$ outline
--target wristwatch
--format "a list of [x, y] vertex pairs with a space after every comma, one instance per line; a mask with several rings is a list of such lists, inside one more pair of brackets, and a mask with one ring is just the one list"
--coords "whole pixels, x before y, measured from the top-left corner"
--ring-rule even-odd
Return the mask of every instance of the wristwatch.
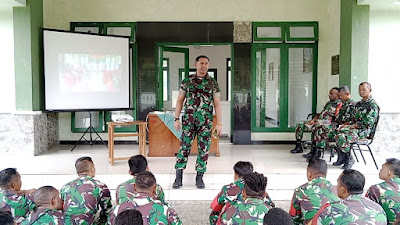
[[175, 117], [174, 120], [174, 121], [178, 121], [180, 118]]

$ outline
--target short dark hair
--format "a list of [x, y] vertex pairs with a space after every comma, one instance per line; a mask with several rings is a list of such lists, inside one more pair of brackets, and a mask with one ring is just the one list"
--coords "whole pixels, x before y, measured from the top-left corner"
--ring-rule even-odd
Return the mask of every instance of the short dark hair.
[[340, 93], [342, 91], [348, 93], [350, 93], [350, 89], [349, 88], [347, 85], [344, 85], [339, 88]]
[[137, 210], [133, 209], [127, 209], [129, 210], [125, 210], [118, 214], [116, 218], [115, 225], [143, 225], [143, 221], [141, 212]]
[[331, 90], [335, 90], [339, 92], [340, 88], [338, 87], [334, 87], [332, 88], [331, 89]]
[[34, 192], [33, 198], [33, 202], [39, 207], [45, 204], [46, 204], [50, 203], [53, 197], [53, 193], [56, 193], [58, 190], [55, 188], [51, 186], [45, 186], [41, 187]]
[[91, 158], [92, 157], [80, 157], [82, 158], [78, 158], [75, 163], [76, 172], [79, 174], [80, 173], [86, 172], [90, 172], [90, 171], [94, 164]]
[[361, 82], [359, 86], [366, 85], [367, 85], [368, 88], [371, 89], [371, 84], [368, 82]]
[[266, 187], [267, 185], [267, 178], [262, 174], [260, 174], [256, 172], [251, 172], [253, 173], [245, 174], [243, 178], [245, 183], [244, 185], [244, 189], [249, 197], [256, 197], [260, 198], [264, 196]]
[[253, 166], [251, 162], [245, 161], [238, 161], [234, 166], [233, 168], [235, 173], [240, 177], [243, 177], [245, 175], [253, 172]]
[[263, 222], [264, 225], [291, 225], [293, 224], [291, 216], [285, 211], [283, 209], [279, 208], [273, 208], [269, 210], [264, 217]]
[[325, 160], [321, 159], [312, 159], [310, 160], [309, 161], [308, 168], [314, 171], [315, 172], [319, 173], [326, 176], [327, 174], [327, 164]]
[[388, 158], [390, 159], [386, 159], [386, 164], [389, 165], [391, 171], [398, 177], [400, 177], [400, 160], [399, 160], [395, 158]]
[[143, 171], [145, 171], [148, 165], [147, 160], [144, 156], [140, 155], [134, 155], [136, 156], [132, 156], [128, 161], [129, 167], [130, 168], [130, 172], [134, 175]]
[[342, 183], [350, 194], [362, 194], [363, 192], [364, 187], [365, 183], [365, 179], [364, 175], [360, 172], [356, 170], [351, 169], [347, 169], [346, 171], [345, 169], [340, 177], [340, 179]]
[[137, 188], [142, 189], [148, 190], [149, 188], [155, 184], [156, 184], [156, 179], [154, 175], [151, 172], [147, 171], [142, 171], [136, 175], [135, 183]]
[[8, 168], [1, 171], [0, 172], [0, 187], [4, 188], [8, 188], [7, 186], [12, 182], [17, 175], [18, 173], [16, 169], [14, 168]]
[[11, 212], [7, 211], [0, 211], [0, 224], [3, 225], [14, 225], [13, 217], [12, 216]]
[[210, 60], [208, 59], [210, 58], [204, 55], [200, 55], [196, 57], [195, 61], [197, 62], [202, 58], [206, 58], [209, 62]]

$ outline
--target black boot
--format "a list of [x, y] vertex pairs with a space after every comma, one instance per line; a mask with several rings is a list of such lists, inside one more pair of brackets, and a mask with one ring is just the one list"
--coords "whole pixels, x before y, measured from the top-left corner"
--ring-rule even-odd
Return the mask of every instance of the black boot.
[[176, 169], [176, 178], [174, 182], [172, 187], [175, 189], [178, 189], [183, 185], [182, 182], [183, 173], [183, 169]]
[[290, 151], [290, 153], [294, 154], [298, 153], [302, 153], [303, 152], [303, 148], [302, 143], [300, 139], [298, 139], [296, 140], [296, 144], [295, 148]]
[[197, 188], [201, 189], [205, 188], [205, 185], [202, 178], [203, 178], [204, 172], [197, 172], [196, 179], [196, 184]]
[[303, 158], [307, 158], [307, 159], [311, 158], [315, 157], [314, 156], [317, 152], [317, 147], [314, 145], [313, 145], [309, 153], [305, 154], [302, 155]]
[[342, 168], [343, 169], [351, 169], [353, 165], [355, 162], [351, 154], [351, 152], [347, 153], [343, 153], [346, 154], [346, 161]]
[[340, 150], [338, 150], [338, 157], [337, 161], [333, 163], [333, 166], [339, 166], [345, 163], [347, 158], [345, 153], [344, 153]]

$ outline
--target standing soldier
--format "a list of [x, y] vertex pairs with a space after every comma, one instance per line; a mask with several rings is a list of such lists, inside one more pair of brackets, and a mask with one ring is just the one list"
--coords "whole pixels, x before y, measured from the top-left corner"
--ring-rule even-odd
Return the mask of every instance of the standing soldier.
[[[95, 165], [90, 157], [82, 157], [76, 160], [75, 165], [76, 170], [79, 177], [76, 179], [64, 185], [61, 190], [61, 198], [64, 203], [63, 209], [65, 216], [65, 225], [78, 224], [105, 224], [112, 207], [110, 192], [107, 186], [99, 181], [94, 179], [95, 173]], [[101, 208], [98, 218], [94, 221], [99, 208]]]
[[350, 169], [354, 163], [354, 161], [351, 156], [350, 148], [352, 143], [359, 139], [365, 138], [369, 136], [377, 120], [379, 113], [379, 107], [375, 101], [370, 94], [372, 90], [371, 85], [367, 82], [362, 82], [359, 86], [359, 94], [362, 99], [356, 104], [355, 109], [355, 114], [353, 119], [348, 124], [340, 125], [338, 129], [338, 133], [335, 137], [336, 146], [340, 149], [338, 150], [343, 152], [344, 169]]
[[173, 225], [181, 225], [182, 223], [176, 213], [171, 206], [156, 199], [152, 197], [154, 197], [156, 190], [156, 179], [152, 173], [148, 171], [144, 171], [136, 174], [136, 180], [134, 186], [138, 193], [138, 194], [135, 198], [122, 203], [116, 206], [113, 211], [110, 215], [109, 219], [108, 224], [111, 225], [115, 224], [116, 219], [119, 215], [121, 213], [127, 210], [133, 209], [137, 210], [142, 214], [143, 224], [148, 225], [158, 224]]
[[[321, 151], [325, 150], [326, 142], [335, 142], [334, 138], [337, 134], [337, 130], [338, 126], [344, 124], [348, 124], [352, 120], [354, 116], [355, 102], [352, 98], [350, 91], [347, 85], [345, 85], [339, 88], [339, 97], [342, 102], [342, 106], [339, 111], [338, 115], [334, 121], [329, 125], [325, 125], [321, 124], [314, 127], [313, 134], [313, 140], [316, 144], [316, 147]], [[345, 159], [344, 154], [340, 151], [338, 151], [338, 158], [337, 162], [333, 163], [334, 166], [339, 166], [343, 164]]]
[[382, 206], [386, 213], [389, 224], [393, 224], [396, 220], [396, 219], [400, 219], [400, 160], [394, 158], [386, 159], [386, 163], [383, 164], [379, 174], [380, 179], [384, 180], [384, 182], [371, 186], [368, 190], [366, 196], [368, 198]]
[[[295, 148], [290, 151], [292, 153], [302, 153], [303, 151], [302, 143], [303, 133], [306, 132], [311, 132], [313, 127], [318, 124], [318, 120], [327, 120], [331, 121], [336, 117], [337, 113], [340, 108], [341, 104], [341, 102], [338, 95], [339, 89], [338, 87], [335, 87], [330, 90], [329, 95], [329, 100], [325, 105], [322, 110], [321, 113], [314, 117], [312, 120], [308, 121], [303, 121], [299, 122], [296, 126], [295, 134], [296, 140], [296, 144]], [[312, 155], [313, 156], [314, 156], [316, 152], [314, 146], [309, 154], [304, 155], [304, 157]]]
[[337, 193], [339, 197], [343, 200], [343, 204], [348, 207], [351, 218], [348, 219], [349, 224], [357, 224], [364, 225], [362, 224], [387, 225], [387, 220], [386, 215], [384, 211], [380, 205], [374, 202], [369, 199], [362, 196], [363, 190], [365, 183], [365, 178], [363, 174], [356, 170], [348, 169], [349, 170], [344, 170], [337, 180]]
[[294, 225], [301, 224], [306, 224], [310, 222], [320, 208], [327, 203], [331, 203], [338, 202], [340, 199], [331, 191], [332, 187], [331, 183], [326, 179], [327, 171], [327, 165], [324, 159], [310, 159], [307, 169], [307, 178], [309, 182], [295, 189], [289, 213], [292, 217]]
[[64, 215], [62, 211], [62, 201], [59, 195], [59, 191], [51, 186], [44, 186], [35, 191], [33, 198], [34, 202], [38, 208], [32, 213], [31, 213], [27, 219], [23, 221], [21, 225], [41, 225], [45, 224], [58, 225], [64, 225]]
[[34, 189], [28, 190], [21, 190], [22, 183], [20, 174], [13, 168], [8, 168], [0, 171], [0, 211], [7, 211], [11, 212], [15, 222], [19, 224], [23, 220], [24, 220], [35, 207], [35, 205], [32, 201], [32, 194], [35, 190]]
[[[197, 136], [199, 154], [197, 158], [196, 165], [197, 176], [196, 177], [196, 186], [201, 189], [205, 187], [202, 177], [206, 171], [206, 167], [208, 158], [208, 154], [211, 142], [211, 133], [214, 132], [219, 136], [222, 130], [221, 106], [220, 99], [220, 89], [216, 80], [209, 76], [207, 72], [209, 68], [209, 57], [202, 55], [197, 57], [195, 61], [196, 73], [183, 80], [179, 91], [179, 95], [176, 106], [174, 126], [176, 130], [181, 130], [181, 125], [179, 117], [184, 104], [184, 113], [182, 117], [182, 131], [181, 142], [175, 166], [176, 172], [176, 178], [172, 187], [176, 189], [182, 187], [182, 181], [183, 171], [186, 167], [193, 140]], [[217, 124], [211, 132], [213, 120], [213, 104], [215, 108]]]

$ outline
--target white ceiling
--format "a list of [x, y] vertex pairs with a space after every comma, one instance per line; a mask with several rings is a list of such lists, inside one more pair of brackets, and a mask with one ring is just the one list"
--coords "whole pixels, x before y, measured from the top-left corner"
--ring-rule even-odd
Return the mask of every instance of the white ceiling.
[[0, 11], [8, 11], [12, 9], [13, 7], [20, 6], [26, 6], [26, 0], [0, 0]]
[[[400, 11], [400, 0], [358, 0], [358, 5], [370, 5], [370, 10], [388, 10], [392, 11], [392, 10], [396, 11]], [[394, 4], [397, 2], [398, 2], [398, 4]]]

